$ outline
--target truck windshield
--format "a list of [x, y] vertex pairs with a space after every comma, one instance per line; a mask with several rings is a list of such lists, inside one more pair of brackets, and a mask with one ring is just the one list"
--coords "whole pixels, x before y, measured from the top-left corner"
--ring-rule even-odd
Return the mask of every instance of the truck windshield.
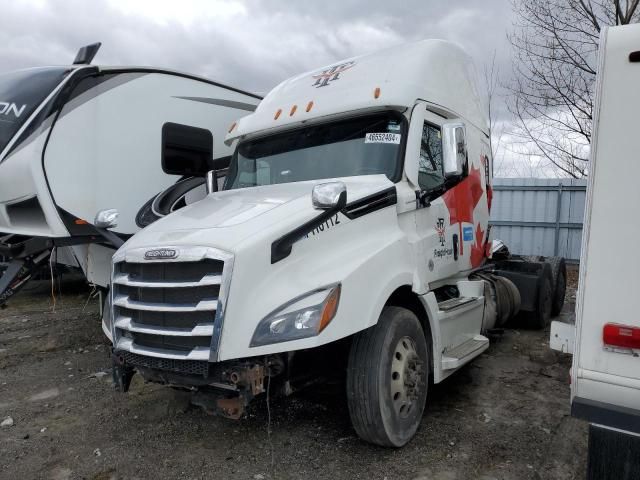
[[396, 181], [400, 174], [400, 153], [404, 142], [405, 130], [403, 119], [399, 114], [390, 112], [381, 114], [363, 116], [341, 121], [306, 127], [301, 129], [241, 143], [237, 149], [231, 164], [224, 189], [235, 189], [249, 187], [320, 179], [373, 174], [385, 174], [391, 181]]
[[33, 112], [61, 81], [69, 70], [61, 67], [46, 67], [18, 71], [0, 75], [0, 152], [2, 152], [12, 138]]

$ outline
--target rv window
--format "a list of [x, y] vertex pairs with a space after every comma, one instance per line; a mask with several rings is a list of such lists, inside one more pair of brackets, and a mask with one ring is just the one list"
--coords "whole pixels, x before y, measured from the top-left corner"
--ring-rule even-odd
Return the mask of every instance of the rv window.
[[23, 70], [0, 75], [0, 153], [3, 150], [29, 117], [63, 79], [69, 70], [65, 68], [48, 67]]
[[419, 163], [419, 184], [422, 190], [427, 191], [435, 189], [444, 183], [442, 144], [440, 129], [424, 122], [421, 143]]
[[406, 129], [404, 118], [398, 114], [390, 112], [374, 115], [364, 116], [312, 126], [241, 143], [238, 147], [231, 163], [225, 189], [230, 189], [340, 177], [383, 174], [393, 181], [398, 181], [401, 170], [400, 156]]

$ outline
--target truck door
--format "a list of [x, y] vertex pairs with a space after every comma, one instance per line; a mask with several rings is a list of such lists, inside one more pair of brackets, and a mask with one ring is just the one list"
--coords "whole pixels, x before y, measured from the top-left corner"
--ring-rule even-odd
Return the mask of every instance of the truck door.
[[[458, 231], [450, 225], [449, 212], [442, 198], [446, 191], [443, 167], [443, 153], [442, 126], [446, 119], [427, 110], [425, 104], [419, 104], [415, 108], [412, 118], [411, 134], [408, 141], [416, 145], [408, 145], [406, 162], [407, 175], [423, 197], [422, 201], [416, 200], [415, 221], [418, 240], [416, 247], [419, 264], [419, 275], [423, 285], [451, 276], [459, 270], [457, 259], [459, 255], [458, 246], [460, 241]], [[408, 171], [413, 167], [413, 174]]]

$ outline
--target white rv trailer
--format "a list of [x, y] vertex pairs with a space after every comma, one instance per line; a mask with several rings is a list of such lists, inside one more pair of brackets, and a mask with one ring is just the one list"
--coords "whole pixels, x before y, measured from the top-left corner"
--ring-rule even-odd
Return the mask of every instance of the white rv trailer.
[[558, 322], [552, 323], [551, 344], [553, 348], [573, 354], [571, 393], [572, 415], [591, 422], [589, 448], [588, 479], [619, 480], [640, 478], [640, 302], [638, 272], [640, 265], [640, 250], [634, 242], [640, 237], [640, 225], [638, 221], [640, 162], [638, 156], [638, 121], [640, 117], [640, 25], [612, 27], [603, 31], [600, 40], [593, 135], [591, 148], [590, 171], [582, 244], [575, 326]]
[[550, 265], [514, 260], [489, 263], [490, 239], [488, 224], [491, 201], [491, 154], [484, 112], [475, 87], [471, 61], [461, 49], [446, 41], [429, 40], [354, 58], [291, 78], [272, 90], [253, 113], [234, 125], [226, 141], [237, 143], [223, 191], [212, 192], [204, 199], [164, 217], [130, 238], [113, 256], [111, 315], [103, 316], [103, 328], [113, 343], [114, 381], [125, 392], [135, 371], [148, 380], [194, 391], [193, 401], [214, 412], [237, 419], [250, 399], [267, 391], [288, 393], [327, 374], [345, 372], [349, 409], [356, 432], [367, 441], [386, 446], [402, 446], [412, 438], [422, 418], [430, 378], [439, 383], [490, 347], [485, 332], [507, 320], [518, 308], [520, 297], [530, 325], [544, 328], [551, 314], [553, 291]]
[[[89, 65], [98, 48], [98, 44], [81, 49], [73, 66], [34, 68], [0, 75], [0, 255], [13, 259], [0, 279], [0, 306], [39, 268], [49, 260], [49, 252], [55, 247], [71, 247], [89, 282], [101, 287], [108, 286], [111, 255], [122, 242], [148, 223], [196, 198], [204, 196], [204, 175], [212, 166], [227, 163], [232, 150], [222, 142], [229, 127], [236, 119], [254, 110], [261, 97], [185, 73], [145, 67], [110, 67]], [[97, 213], [113, 209], [118, 211], [117, 227], [107, 232], [94, 222]]]

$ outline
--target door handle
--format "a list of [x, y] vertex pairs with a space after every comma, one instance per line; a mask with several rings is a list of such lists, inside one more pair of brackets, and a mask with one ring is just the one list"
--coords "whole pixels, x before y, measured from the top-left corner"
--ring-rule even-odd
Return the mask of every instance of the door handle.
[[458, 259], [458, 234], [453, 234], [453, 249], [454, 261], [457, 261]]

